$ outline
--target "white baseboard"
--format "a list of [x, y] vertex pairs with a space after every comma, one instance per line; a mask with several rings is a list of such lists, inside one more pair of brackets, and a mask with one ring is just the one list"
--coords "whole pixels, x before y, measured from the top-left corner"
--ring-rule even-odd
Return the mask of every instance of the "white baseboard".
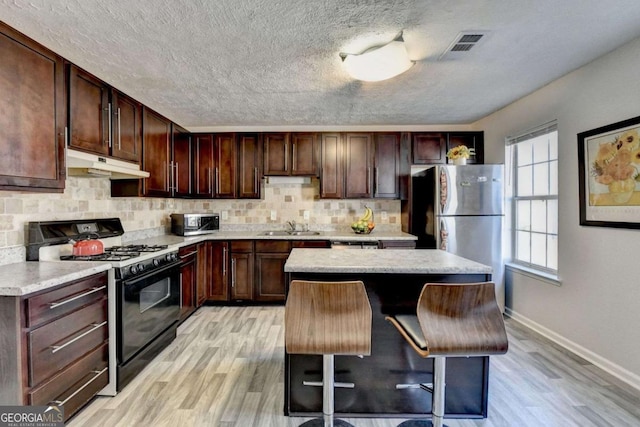
[[531, 329], [561, 346], [579, 356], [592, 363], [603, 370], [640, 391], [640, 376], [633, 373], [589, 350], [526, 317], [521, 315], [507, 307], [505, 307], [505, 314], [519, 323]]

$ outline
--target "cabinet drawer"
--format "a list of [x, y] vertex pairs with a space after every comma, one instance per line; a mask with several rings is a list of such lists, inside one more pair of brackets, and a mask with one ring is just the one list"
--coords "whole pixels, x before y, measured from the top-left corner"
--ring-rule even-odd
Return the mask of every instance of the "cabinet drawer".
[[71, 312], [85, 305], [93, 303], [101, 299], [106, 298], [107, 292], [107, 272], [91, 276], [74, 282], [49, 292], [45, 293], [26, 299], [27, 321], [27, 326], [33, 328]]
[[29, 350], [28, 354], [29, 364], [29, 386], [33, 387], [45, 380], [77, 359], [108, 340], [107, 313], [107, 300], [102, 300], [72, 313], [55, 321], [29, 332], [28, 336]]
[[253, 252], [253, 241], [251, 240], [240, 240], [236, 241], [231, 241], [231, 252], [240, 253], [249, 253]]
[[322, 240], [301, 240], [299, 241], [293, 241], [292, 246], [294, 248], [330, 248], [330, 241]]
[[107, 367], [88, 374], [52, 402], [64, 406], [64, 420], [66, 421], [87, 403], [103, 388], [108, 384], [109, 378], [109, 372]]
[[37, 388], [29, 392], [29, 405], [46, 405], [55, 400], [64, 400], [59, 398], [66, 393], [76, 384], [92, 373], [94, 375], [108, 366], [108, 344], [105, 343], [92, 351], [57, 374]]
[[265, 240], [257, 240], [255, 243], [255, 250], [260, 253], [264, 252], [269, 253], [288, 253], [291, 249], [291, 245], [289, 241]]

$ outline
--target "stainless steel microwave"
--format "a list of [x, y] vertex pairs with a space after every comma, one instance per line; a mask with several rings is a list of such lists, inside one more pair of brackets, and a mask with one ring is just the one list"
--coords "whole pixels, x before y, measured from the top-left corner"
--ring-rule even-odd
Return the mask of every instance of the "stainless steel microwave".
[[196, 214], [185, 213], [181, 214], [171, 214], [171, 230], [173, 234], [181, 236], [189, 236], [213, 233], [219, 229], [219, 214]]

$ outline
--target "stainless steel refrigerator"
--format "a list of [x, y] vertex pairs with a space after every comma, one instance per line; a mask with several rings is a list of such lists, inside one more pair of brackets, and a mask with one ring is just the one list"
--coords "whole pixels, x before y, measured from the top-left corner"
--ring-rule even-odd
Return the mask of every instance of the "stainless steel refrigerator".
[[493, 280], [496, 284], [496, 292], [500, 306], [504, 308], [504, 266], [502, 254], [502, 235], [504, 212], [503, 178], [504, 172], [503, 165], [467, 165], [461, 166], [444, 165], [432, 167], [412, 175], [411, 192], [411, 233], [418, 236], [417, 248], [438, 248], [493, 267]]

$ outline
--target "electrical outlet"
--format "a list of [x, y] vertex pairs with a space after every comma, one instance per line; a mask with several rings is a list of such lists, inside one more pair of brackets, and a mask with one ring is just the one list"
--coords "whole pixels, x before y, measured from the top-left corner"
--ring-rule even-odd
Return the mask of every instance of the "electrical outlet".
[[388, 215], [386, 211], [381, 211], [381, 220], [385, 221], [388, 220]]
[[277, 212], [275, 210], [271, 210], [270, 217], [271, 220], [273, 221], [277, 220]]
[[307, 222], [310, 218], [310, 212], [308, 210], [304, 210], [303, 215], [304, 220], [307, 220]]
[[224, 220], [228, 220], [228, 211], [225, 210], [221, 212], [221, 219]]

